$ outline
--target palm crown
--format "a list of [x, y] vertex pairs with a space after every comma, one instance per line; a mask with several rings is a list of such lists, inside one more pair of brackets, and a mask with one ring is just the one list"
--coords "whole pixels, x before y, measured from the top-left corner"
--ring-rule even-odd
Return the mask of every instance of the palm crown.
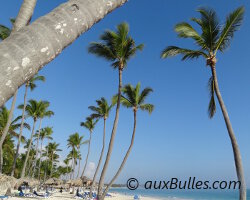
[[[0, 135], [2, 135], [3, 129], [4, 129], [6, 125], [8, 120], [10, 110], [9, 112], [6, 107], [2, 107], [4, 108], [0, 108]], [[20, 129], [21, 124], [17, 122], [21, 119], [21, 116], [19, 116], [15, 118], [11, 123], [8, 131], [10, 135], [16, 138], [20, 137], [19, 136], [18, 132], [17, 134], [16, 131], [19, 127]], [[24, 127], [28, 129], [29, 131], [30, 129], [30, 128], [29, 124], [25, 123], [24, 122]], [[23, 136], [21, 137], [23, 143], [25, 141], [25, 137]]]
[[[44, 105], [48, 104], [45, 102], [47, 101], [38, 101], [31, 99], [28, 103], [25, 109], [26, 113], [28, 117], [32, 117], [34, 121], [35, 121], [43, 115], [42, 112], [43, 114], [44, 109]], [[19, 109], [23, 109], [24, 105], [23, 104], [18, 106]]]
[[[201, 8], [197, 10], [201, 16], [200, 18], [191, 18], [191, 21], [195, 22], [199, 26], [201, 30], [201, 34], [192, 27], [189, 23], [183, 22], [179, 23], [175, 26], [175, 30], [180, 38], [189, 38], [193, 39], [196, 45], [200, 49], [196, 50], [188, 49], [175, 46], [169, 46], [164, 49], [161, 55], [162, 58], [165, 58], [175, 56], [181, 54], [183, 60], [198, 58], [201, 56], [206, 59], [206, 64], [210, 66], [215, 66], [216, 62], [216, 55], [218, 51], [222, 52], [229, 47], [231, 39], [233, 38], [234, 34], [241, 26], [244, 14], [244, 7], [239, 7], [227, 16], [225, 24], [220, 24], [217, 16], [215, 11], [211, 9], [205, 8]], [[212, 118], [216, 111], [216, 106], [214, 97], [215, 89], [214, 82], [214, 78], [212, 75], [208, 82], [208, 86], [209, 90], [210, 98], [208, 109], [208, 113], [210, 118]]]
[[97, 106], [89, 106], [89, 109], [93, 111], [93, 115], [92, 113], [91, 116], [93, 118], [101, 119], [100, 118], [108, 119], [107, 118], [109, 115], [109, 113], [112, 107], [112, 105], [109, 105], [107, 100], [103, 97], [99, 100], [96, 100]]
[[45, 77], [40, 75], [36, 75], [28, 81], [27, 84], [31, 90], [31, 91], [35, 89], [37, 86], [35, 82], [40, 81], [45, 82]]
[[52, 127], [44, 127], [46, 128], [42, 128], [40, 132], [40, 136], [38, 139], [39, 134], [39, 130], [37, 130], [37, 133], [33, 136], [37, 139], [44, 140], [46, 138], [50, 140], [51, 140], [53, 139], [51, 135], [52, 135], [53, 131]]
[[[144, 89], [140, 92], [140, 89], [141, 87], [139, 82], [136, 86], [137, 87], [134, 87], [130, 84], [125, 85], [122, 89], [122, 94], [121, 101], [122, 105], [128, 108], [133, 108], [135, 112], [136, 111], [139, 109], [144, 110], [150, 113], [154, 110], [154, 105], [146, 103], [145, 102], [146, 99], [151, 92], [153, 92], [153, 90], [152, 89], [148, 87]], [[113, 99], [113, 103], [116, 103], [117, 101], [117, 94]]]
[[173, 56], [180, 54], [183, 55], [182, 60], [197, 58], [201, 56], [207, 59], [215, 56], [218, 50], [222, 52], [230, 45], [230, 41], [236, 31], [238, 30], [242, 23], [244, 12], [244, 7], [239, 7], [234, 11], [227, 16], [225, 24], [221, 25], [218, 20], [218, 18], [215, 11], [211, 9], [205, 8], [201, 8], [197, 10], [201, 15], [201, 18], [191, 18], [191, 21], [195, 22], [201, 29], [201, 35], [188, 23], [184, 22], [180, 23], [175, 26], [175, 30], [180, 38], [190, 38], [194, 40], [196, 45], [200, 48], [198, 50], [194, 50], [182, 48], [174, 46], [169, 46], [162, 51], [161, 57], [165, 58]]
[[109, 30], [105, 31], [100, 37], [101, 42], [92, 42], [89, 47], [88, 49], [89, 53], [92, 53], [100, 57], [102, 57], [109, 61], [112, 61], [112, 65], [114, 68], [118, 68], [122, 70], [127, 64], [127, 61], [133, 56], [134, 56], [137, 50], [142, 50], [144, 45], [142, 44], [141, 44], [137, 46], [136, 47], [134, 39], [128, 35], [129, 33], [129, 27], [127, 23], [122, 23], [117, 26], [117, 28], [116, 32]]
[[86, 128], [87, 129], [92, 133], [93, 129], [94, 129], [96, 124], [98, 121], [99, 120], [95, 120], [91, 117], [87, 117], [85, 122], [81, 122], [80, 124], [81, 126]]

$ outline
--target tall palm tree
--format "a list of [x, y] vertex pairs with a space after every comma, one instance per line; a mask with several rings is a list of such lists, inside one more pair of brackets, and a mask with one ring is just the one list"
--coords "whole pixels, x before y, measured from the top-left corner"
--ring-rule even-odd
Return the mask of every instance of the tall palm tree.
[[138, 50], [142, 50], [144, 45], [142, 44], [136, 46], [133, 38], [129, 34], [129, 27], [127, 23], [122, 23], [117, 26], [116, 32], [108, 30], [106, 31], [100, 36], [101, 42], [94, 42], [90, 44], [89, 49], [89, 53], [95, 54], [96, 56], [101, 57], [107, 60], [112, 62], [111, 66], [115, 69], [118, 69], [119, 76], [118, 93], [118, 98], [115, 117], [107, 154], [103, 169], [100, 177], [98, 193], [101, 192], [104, 180], [109, 163], [111, 156], [115, 139], [119, 116], [120, 100], [121, 96], [122, 80], [122, 73], [128, 62], [136, 53]]
[[[77, 168], [80, 168], [80, 159], [81, 159], [80, 152], [80, 148], [82, 144], [85, 144], [89, 142], [87, 141], [83, 141], [84, 136], [81, 136], [77, 133], [73, 133], [75, 134], [70, 135], [68, 140], [67, 141], [68, 143], [67, 144], [68, 148], [72, 148], [71, 152], [72, 156], [71, 159], [72, 157], [72, 163], [74, 163], [74, 166], [77, 161], [76, 160], [78, 157], [79, 161], [78, 163], [79, 167]], [[70, 177], [74, 178], [74, 175], [73, 177], [75, 166], [73, 169], [72, 176]], [[79, 169], [78, 171], [77, 178], [79, 174]]]
[[[3, 133], [8, 121], [10, 112], [6, 107], [2, 107], [1, 109], [0, 107], [0, 135], [1, 137]], [[15, 118], [11, 123], [8, 130], [8, 135], [9, 133], [12, 137], [19, 138], [19, 134], [17, 133], [16, 132], [17, 129], [20, 128], [21, 124], [17, 121], [19, 121], [21, 117], [20, 116], [16, 118]], [[0, 170], [2, 173], [3, 156], [2, 152], [1, 154], [0, 155], [1, 164], [0, 166]], [[25, 123], [24, 124], [24, 128], [28, 128], [26, 129], [30, 130], [30, 128], [29, 124]], [[21, 142], [23, 142], [25, 141], [25, 137], [23, 135], [21, 138]]]
[[216, 56], [218, 52], [222, 52], [229, 47], [231, 40], [236, 32], [240, 27], [242, 23], [244, 14], [244, 7], [239, 7], [228, 15], [224, 24], [220, 24], [215, 11], [211, 9], [203, 8], [198, 9], [198, 11], [201, 15], [201, 18], [192, 18], [191, 20], [195, 22], [201, 29], [201, 34], [197, 31], [188, 23], [184, 22], [180, 23], [175, 26], [175, 30], [180, 38], [190, 38], [194, 40], [196, 45], [198, 46], [198, 50], [194, 50], [190, 49], [182, 48], [175, 46], [169, 46], [164, 49], [161, 55], [162, 59], [180, 54], [183, 56], [182, 60], [192, 59], [200, 57], [204, 57], [206, 61], [206, 65], [210, 67], [211, 71], [210, 87], [211, 89], [210, 93], [211, 97], [208, 110], [209, 110], [209, 116], [213, 117], [216, 108], [215, 106], [214, 93], [215, 93], [219, 102], [228, 132], [231, 142], [234, 155], [237, 176], [239, 181], [241, 182], [240, 193], [240, 200], [246, 200], [246, 187], [245, 182], [242, 162], [239, 148], [237, 142], [229, 117], [228, 113], [220, 92], [216, 71], [216, 66], [217, 60]]
[[[114, 176], [107, 186], [103, 193], [100, 199], [104, 199], [105, 196], [109, 189], [117, 178], [121, 172], [124, 167], [130, 153], [134, 144], [136, 130], [137, 116], [137, 112], [138, 110], [147, 111], [150, 115], [154, 109], [154, 105], [146, 103], [145, 104], [146, 99], [153, 90], [152, 89], [148, 87], [144, 89], [140, 92], [140, 83], [138, 83], [135, 88], [129, 84], [125, 86], [122, 90], [122, 94], [121, 101], [122, 105], [128, 108], [132, 108], [133, 113], [134, 117], [134, 122], [133, 131], [131, 139], [130, 145], [127, 151], [119, 168]], [[115, 96], [113, 100], [116, 104], [117, 100], [117, 96]]]
[[91, 117], [87, 117], [85, 122], [81, 122], [80, 125], [85, 128], [89, 130], [90, 136], [88, 142], [88, 150], [87, 155], [86, 157], [84, 166], [81, 177], [82, 179], [84, 176], [84, 175], [86, 168], [87, 164], [90, 151], [91, 144], [92, 134], [96, 124], [97, 124], [98, 120], [95, 120]]
[[51, 136], [53, 133], [53, 128], [51, 127], [44, 127], [46, 128], [42, 128], [40, 134], [41, 145], [40, 148], [40, 156], [38, 170], [38, 177], [39, 181], [40, 179], [41, 173], [40, 175], [41, 170], [41, 166], [42, 152], [44, 139], [52, 140], [52, 136]]
[[34, 177], [35, 168], [37, 163], [38, 155], [38, 151], [39, 143], [40, 133], [42, 121], [45, 117], [50, 117], [55, 114], [54, 113], [54, 112], [50, 110], [48, 110], [50, 103], [47, 101], [43, 101], [42, 103], [42, 107], [39, 119], [40, 119], [40, 122], [38, 131], [37, 135], [38, 134], [37, 136], [38, 138], [36, 146], [36, 156], [33, 163], [33, 168], [34, 168], [33, 172], [32, 177]]
[[22, 118], [20, 130], [17, 146], [16, 153], [15, 155], [13, 164], [12, 169], [11, 176], [15, 175], [14, 174], [15, 169], [16, 165], [16, 161], [18, 157], [19, 153], [20, 144], [23, 130], [23, 126], [25, 118], [25, 114], [26, 102], [28, 90], [29, 88], [32, 91], [37, 87], [36, 82], [39, 81], [45, 81], [45, 77], [43, 76], [35, 75], [32, 79], [27, 82], [25, 86], [24, 101], [22, 114]]
[[50, 175], [50, 179], [53, 175], [53, 166], [55, 158], [56, 152], [61, 151], [63, 151], [57, 147], [59, 147], [59, 144], [55, 142], [51, 143], [49, 143], [47, 147], [48, 149], [49, 154], [51, 159], [51, 164]]
[[[32, 143], [35, 130], [36, 123], [39, 118], [41, 115], [41, 111], [43, 107], [42, 101], [30, 100], [29, 101], [27, 105], [25, 110], [28, 117], [31, 117], [33, 120], [33, 126], [30, 139], [29, 146], [27, 152], [27, 153], [24, 164], [22, 170], [21, 177], [22, 179], [25, 175], [25, 173], [27, 162], [29, 157], [29, 153], [31, 148]], [[20, 105], [19, 108], [23, 109], [23, 105]]]
[[91, 116], [93, 118], [99, 119], [103, 118], [104, 123], [103, 132], [103, 141], [102, 148], [98, 163], [94, 174], [90, 190], [90, 198], [92, 198], [92, 192], [93, 188], [96, 178], [98, 172], [101, 164], [104, 152], [105, 146], [105, 137], [106, 125], [106, 121], [108, 117], [112, 107], [112, 105], [109, 105], [107, 100], [103, 97], [99, 100], [96, 100], [97, 106], [89, 106], [89, 109], [94, 112], [93, 113]]

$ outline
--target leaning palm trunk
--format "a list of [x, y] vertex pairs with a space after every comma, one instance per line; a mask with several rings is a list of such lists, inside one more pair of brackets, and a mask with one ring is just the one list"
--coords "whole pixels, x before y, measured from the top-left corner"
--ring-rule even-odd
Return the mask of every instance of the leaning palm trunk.
[[0, 161], [0, 173], [2, 173], [3, 161], [3, 154], [2, 149], [4, 141], [8, 133], [10, 125], [12, 120], [13, 114], [15, 107], [16, 99], [17, 95], [17, 91], [16, 91], [12, 101], [11, 108], [9, 114], [7, 123], [5, 127], [4, 128], [3, 133], [1, 137], [0, 144], [0, 158], [1, 156]]
[[103, 183], [104, 185], [104, 180], [108, 166], [111, 156], [115, 139], [117, 127], [118, 125], [119, 117], [120, 101], [121, 97], [122, 81], [122, 69], [120, 66], [119, 71], [119, 81], [118, 94], [118, 98], [117, 102], [115, 118], [111, 135], [108, 151], [106, 157], [106, 158], [101, 174], [98, 187], [98, 199], [100, 199], [102, 191]]
[[[9, 127], [11, 123], [15, 106], [17, 95], [17, 91], [19, 87], [20, 86], [14, 87], [12, 87], [12, 82], [14, 82], [18, 79], [21, 79], [17, 77], [15, 77], [14, 79], [10, 79], [14, 73], [16, 69], [16, 64], [13, 63], [13, 67], [10, 71], [9, 64], [5, 62], [1, 63], [6, 66], [4, 66], [0, 67], [0, 72], [7, 71], [7, 74], [3, 73], [0, 74], [0, 82], [5, 83], [1, 81], [7, 78], [7, 80], [4, 85], [2, 84], [1, 84], [0, 93], [1, 98], [0, 99], [0, 106], [8, 99], [14, 94], [10, 111], [8, 118], [8, 120], [1, 137], [0, 144], [0, 156], [2, 156], [2, 146], [5, 139], [9, 130]], [[36, 0], [24, 0], [22, 4], [15, 22], [14, 25], [13, 29], [10, 36], [15, 35], [15, 33], [28, 24], [33, 14], [34, 9], [36, 4]], [[2, 50], [0, 47], [0, 55], [1, 53], [3, 58], [4, 57], [12, 63], [11, 54], [6, 52], [3, 46]], [[7, 98], [4, 98], [4, 94], [1, 92], [4, 88], [13, 94]], [[2, 173], [2, 158], [0, 158], [0, 173]], [[28, 80], [24, 80], [23, 84]]]
[[26, 167], [29, 156], [30, 151], [32, 143], [34, 133], [36, 122], [36, 120], [34, 120], [32, 131], [30, 141], [27, 152], [24, 164], [22, 169], [21, 178], [24, 178], [25, 174]]
[[3, 131], [3, 133], [1, 137], [0, 144], [0, 173], [2, 173], [3, 161], [3, 156], [2, 158], [3, 154], [2, 149], [4, 141], [8, 133], [11, 122], [13, 117], [13, 113], [15, 108], [16, 99], [17, 97], [17, 93], [18, 93], [16, 89], [16, 93], [15, 91], [12, 102], [11, 107], [9, 114], [7, 123]]
[[14, 94], [16, 90], [37, 73], [41, 68], [52, 60], [61, 53], [61, 51], [77, 39], [80, 35], [88, 30], [96, 23], [102, 19], [106, 15], [126, 2], [127, 0], [108, 0], [103, 1], [97, 0], [70, 0], [59, 6], [51, 12], [46, 15], [41, 17], [30, 25], [22, 29], [5, 40], [0, 45], [0, 71], [12, 72], [13, 73], [0, 73], [0, 80], [1, 84], [0, 91], [1, 96], [0, 101], [0, 107]]
[[41, 165], [42, 154], [43, 142], [43, 138], [41, 141], [40, 154], [39, 158], [40, 157], [39, 161], [38, 172], [38, 179], [40, 182], [40, 178], [41, 174], [40, 176], [41, 170], [40, 171]]
[[132, 149], [134, 143], [136, 128], [136, 110], [134, 110], [134, 123], [133, 132], [130, 145], [122, 162], [118, 170], [115, 175], [110, 182], [106, 187], [106, 188], [103, 193], [100, 200], [103, 200], [109, 189], [117, 178], [121, 172], [124, 167], [130, 153]]
[[20, 131], [18, 139], [17, 147], [16, 152], [13, 163], [12, 167], [11, 176], [15, 176], [14, 175], [16, 164], [17, 159], [19, 155], [19, 150], [21, 142], [23, 129], [24, 125], [25, 116], [26, 102], [28, 89], [28, 85], [26, 83], [24, 98], [24, 103], [22, 113], [22, 118], [21, 122]]
[[88, 150], [87, 155], [85, 161], [84, 168], [81, 176], [83, 179], [84, 175], [88, 161], [89, 154], [90, 152], [91, 140], [92, 136], [92, 132], [90, 132], [90, 138], [88, 144]]
[[231, 123], [229, 117], [226, 107], [224, 103], [220, 92], [217, 78], [215, 65], [213, 65], [211, 66], [212, 74], [214, 79], [216, 96], [217, 96], [223, 115], [226, 125], [231, 142], [233, 150], [235, 163], [236, 171], [238, 179], [238, 182], [239, 180], [241, 184], [240, 189], [240, 200], [246, 200], [246, 186], [244, 176], [244, 172], [241, 157], [240, 151]]
[[38, 153], [39, 141], [41, 128], [42, 122], [42, 118], [40, 118], [40, 122], [39, 127], [37, 141], [36, 148], [36, 152], [35, 157], [33, 163], [33, 168], [32, 177], [33, 179], [35, 174], [36, 168], [36, 166], [38, 157]]
[[95, 183], [96, 177], [99, 170], [102, 159], [104, 153], [105, 145], [105, 138], [106, 122], [106, 118], [104, 118], [104, 122], [103, 137], [103, 144], [100, 156], [96, 170], [94, 175], [93, 178], [90, 190], [90, 198], [92, 198], [92, 195], [93, 187]]

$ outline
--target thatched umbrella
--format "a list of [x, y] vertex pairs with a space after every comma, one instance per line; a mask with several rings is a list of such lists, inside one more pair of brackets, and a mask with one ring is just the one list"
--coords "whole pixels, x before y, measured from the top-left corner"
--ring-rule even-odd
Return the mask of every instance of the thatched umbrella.
[[72, 181], [72, 186], [79, 187], [83, 187], [83, 181], [81, 179], [77, 179]]
[[25, 184], [26, 185], [32, 187], [40, 185], [40, 184], [39, 180], [31, 178], [21, 178], [23, 179], [18, 179], [16, 184], [15, 187], [15, 188], [19, 188], [18, 187]]
[[43, 184], [48, 185], [59, 185], [63, 184], [63, 181], [59, 179], [55, 178], [51, 178], [49, 179]]
[[5, 193], [8, 188], [10, 188], [14, 187], [17, 181], [18, 180], [13, 177], [2, 174], [0, 174], [0, 193]]

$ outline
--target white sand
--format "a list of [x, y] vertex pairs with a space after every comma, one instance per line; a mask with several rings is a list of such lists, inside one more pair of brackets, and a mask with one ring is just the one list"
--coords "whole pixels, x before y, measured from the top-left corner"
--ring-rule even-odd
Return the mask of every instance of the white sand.
[[[70, 194], [67, 192], [63, 192], [62, 194], [58, 192], [56, 192], [49, 198], [48, 198], [46, 199], [52, 200], [71, 200], [73, 199], [80, 200], [80, 198], [74, 198], [74, 195]], [[134, 199], [133, 196], [126, 195], [115, 193], [109, 193], [113, 196], [111, 197], [105, 198], [105, 200], [132, 200]], [[23, 198], [15, 197], [11, 197], [7, 199], [10, 200], [24, 200], [41, 199], [45, 199], [47, 198], [27, 198], [21, 197]], [[145, 197], [141, 197], [142, 200], [159, 200], [155, 198]]]

